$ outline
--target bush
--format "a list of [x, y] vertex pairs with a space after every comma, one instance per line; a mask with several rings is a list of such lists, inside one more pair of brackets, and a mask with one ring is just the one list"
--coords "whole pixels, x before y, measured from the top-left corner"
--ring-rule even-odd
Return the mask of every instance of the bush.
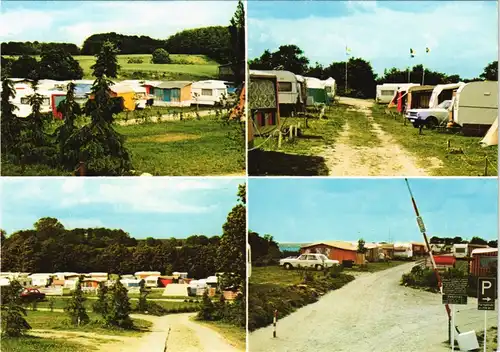
[[159, 48], [152, 53], [152, 57], [151, 62], [154, 64], [167, 64], [171, 63], [171, 60], [169, 54], [165, 49]]
[[128, 58], [127, 63], [132, 64], [142, 64], [143, 62], [144, 61], [140, 58]]
[[438, 283], [435, 271], [429, 268], [414, 267], [411, 272], [403, 275], [401, 280], [401, 284], [406, 286], [417, 287], [421, 287], [426, 288], [433, 291], [438, 291]]

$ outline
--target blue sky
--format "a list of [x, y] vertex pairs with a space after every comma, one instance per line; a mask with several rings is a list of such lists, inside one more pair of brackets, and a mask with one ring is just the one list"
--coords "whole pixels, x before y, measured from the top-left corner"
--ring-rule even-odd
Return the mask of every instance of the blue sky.
[[54, 217], [60, 220], [66, 228], [97, 227], [120, 228], [137, 238], [153, 237], [158, 238], [185, 238], [194, 234], [202, 234], [207, 236], [220, 235], [228, 213], [237, 202], [238, 184], [244, 183], [244, 179], [234, 178], [212, 178], [208, 179], [190, 178], [163, 178], [153, 177], [119, 178], [80, 178], [76, 177], [58, 178], [49, 177], [37, 178], [9, 178], [1, 177], [2, 205], [0, 227], [10, 234], [16, 230], [32, 228], [34, 223], [41, 217]]
[[134, 35], [146, 35], [160, 39], [165, 39], [177, 32], [184, 29], [216, 25], [222, 25], [227, 26], [236, 9], [236, 1], [115, 1], [111, 2], [101, 1], [1, 1], [2, 13], [0, 17], [0, 41], [41, 41], [70, 42], [81, 46], [85, 38], [95, 33], [112, 32]]
[[[413, 241], [422, 241], [404, 179], [355, 179], [351, 178], [337, 179], [315, 179], [251, 178], [248, 183], [249, 229], [257, 232], [262, 235], [269, 233], [279, 242], [311, 242], [327, 240], [344, 240], [353, 241], [363, 237], [366, 241], [389, 241], [389, 235], [394, 242]], [[409, 182], [429, 236], [453, 237], [458, 236], [469, 239], [475, 235], [487, 239], [496, 239], [498, 235], [498, 180], [492, 178], [440, 179], [414, 178]]]
[[[250, 59], [260, 56], [265, 49], [276, 50], [280, 45], [295, 44], [304, 50], [311, 63], [318, 62], [327, 65], [334, 61], [342, 61], [346, 59], [345, 50], [346, 44], [354, 57], [361, 57], [371, 62], [377, 74], [383, 74], [384, 68], [398, 67], [402, 69], [414, 64], [421, 64], [430, 69], [451, 74], [459, 74], [465, 78], [477, 77], [488, 63], [497, 60], [498, 53], [497, 42], [498, 11], [496, 1], [300, 1], [248, 1], [248, 55]], [[416, 57], [410, 60], [409, 53], [410, 47], [416, 51]], [[430, 54], [425, 54], [425, 47], [431, 48]]]

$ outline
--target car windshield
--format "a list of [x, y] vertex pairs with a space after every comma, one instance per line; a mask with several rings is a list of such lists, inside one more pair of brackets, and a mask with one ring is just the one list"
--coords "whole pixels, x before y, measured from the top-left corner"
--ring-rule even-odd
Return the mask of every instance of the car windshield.
[[446, 100], [442, 102], [438, 105], [439, 108], [448, 109], [450, 107], [451, 103], [451, 101], [450, 100]]

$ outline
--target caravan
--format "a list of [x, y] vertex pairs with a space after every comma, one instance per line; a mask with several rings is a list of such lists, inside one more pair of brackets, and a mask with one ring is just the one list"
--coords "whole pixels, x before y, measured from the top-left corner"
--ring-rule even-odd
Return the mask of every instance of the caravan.
[[192, 104], [205, 105], [213, 106], [222, 104], [223, 99], [227, 97], [228, 93], [227, 87], [224, 81], [212, 80], [207, 80], [203, 81], [193, 82], [191, 89], [192, 99]]
[[411, 87], [415, 86], [419, 86], [419, 84], [409, 83], [384, 83], [384, 84], [376, 86], [376, 103], [388, 104], [392, 101], [397, 93], [400, 89], [405, 92]]
[[327, 93], [324, 84], [320, 79], [312, 77], [304, 77], [306, 82], [307, 88], [307, 106], [312, 106], [318, 104], [327, 104]]
[[483, 136], [493, 124], [497, 118], [498, 114], [498, 82], [494, 81], [485, 81], [481, 82], [473, 82], [462, 85], [457, 89], [454, 101], [452, 120], [453, 123], [462, 127], [463, 132], [468, 135]]

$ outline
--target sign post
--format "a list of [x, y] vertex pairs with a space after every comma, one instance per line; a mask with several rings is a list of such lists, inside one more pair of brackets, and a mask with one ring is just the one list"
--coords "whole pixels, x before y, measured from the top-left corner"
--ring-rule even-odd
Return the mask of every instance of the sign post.
[[443, 292], [442, 299], [442, 303], [451, 305], [451, 335], [450, 339], [451, 345], [451, 350], [454, 351], [455, 343], [455, 313], [456, 315], [455, 305], [467, 305], [467, 292], [468, 278], [448, 278], [442, 280], [443, 287], [442, 285]]
[[274, 311], [273, 322], [273, 338], [276, 338], [276, 327], [278, 311], [276, 310]]
[[496, 278], [492, 277], [488, 277], [486, 278], [478, 278], [478, 291], [477, 295], [478, 299], [478, 310], [484, 310], [484, 330], [483, 351], [486, 352], [487, 332], [487, 310], [495, 310], [496, 286]]

